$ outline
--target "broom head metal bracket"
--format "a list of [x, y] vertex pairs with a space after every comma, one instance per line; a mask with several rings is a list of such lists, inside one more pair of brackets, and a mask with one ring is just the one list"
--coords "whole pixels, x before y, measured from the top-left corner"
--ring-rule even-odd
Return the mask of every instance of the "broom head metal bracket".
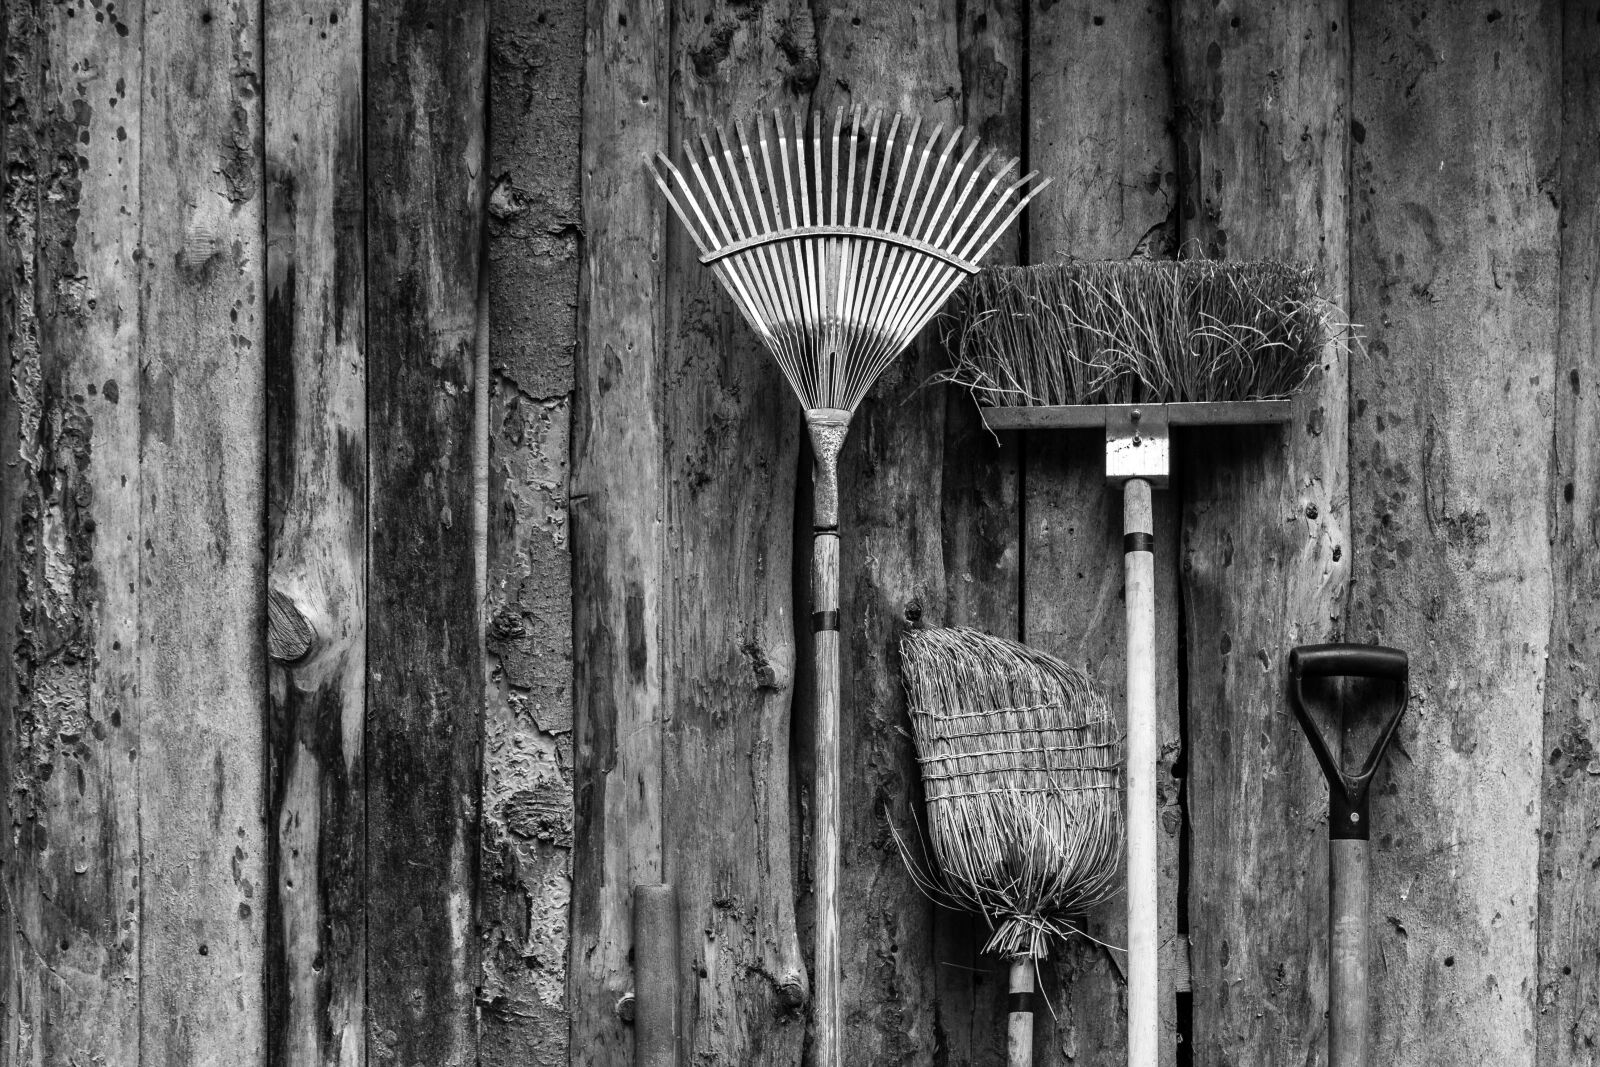
[[1158, 488], [1168, 485], [1170, 470], [1170, 434], [1166, 407], [1162, 405], [1135, 405], [1109, 405], [1105, 407], [1106, 473], [1108, 483], [1119, 484], [1133, 478], [1141, 479]]

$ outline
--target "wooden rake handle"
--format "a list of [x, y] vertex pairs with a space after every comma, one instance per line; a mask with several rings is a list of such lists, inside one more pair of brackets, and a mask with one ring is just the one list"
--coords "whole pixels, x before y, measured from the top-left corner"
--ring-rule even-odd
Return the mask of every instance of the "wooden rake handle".
[[813, 1004], [815, 1067], [841, 1067], [840, 928], [837, 902], [841, 829], [840, 774], [841, 749], [840, 720], [838, 458], [848, 427], [849, 413], [836, 409], [816, 409], [806, 412], [815, 456], [813, 523], [813, 608], [815, 695], [813, 821], [815, 924]]

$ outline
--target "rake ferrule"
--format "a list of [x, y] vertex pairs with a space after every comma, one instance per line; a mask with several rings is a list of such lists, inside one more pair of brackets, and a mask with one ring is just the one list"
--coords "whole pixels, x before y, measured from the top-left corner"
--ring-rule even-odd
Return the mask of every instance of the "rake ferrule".
[[814, 499], [813, 528], [819, 531], [837, 530], [839, 521], [838, 460], [848, 429], [851, 414], [849, 410], [834, 408], [814, 408], [805, 412], [814, 454]]

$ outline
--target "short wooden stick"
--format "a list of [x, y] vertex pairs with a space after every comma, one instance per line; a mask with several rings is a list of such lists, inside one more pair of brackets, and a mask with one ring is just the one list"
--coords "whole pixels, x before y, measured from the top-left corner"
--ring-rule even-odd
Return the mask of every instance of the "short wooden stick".
[[1370, 855], [1368, 839], [1334, 839], [1329, 841], [1330, 890], [1329, 1067], [1366, 1067], [1368, 1060], [1368, 946]]
[[676, 1067], [678, 1047], [678, 968], [677, 963], [678, 923], [675, 891], [671, 885], [637, 885], [634, 890], [633, 911], [633, 944], [635, 991], [634, 1024], [634, 1067]]
[[1128, 1062], [1131, 1067], [1156, 1067], [1159, 1054], [1158, 934], [1158, 816], [1155, 779], [1159, 747], [1154, 688], [1155, 618], [1151, 483], [1131, 478], [1124, 487], [1125, 587], [1127, 639], [1127, 724], [1128, 972]]
[[1011, 961], [1008, 1012], [1008, 1067], [1031, 1067], [1033, 1060], [1033, 1002], [1035, 987], [1035, 961], [1030, 957], [1019, 957]]

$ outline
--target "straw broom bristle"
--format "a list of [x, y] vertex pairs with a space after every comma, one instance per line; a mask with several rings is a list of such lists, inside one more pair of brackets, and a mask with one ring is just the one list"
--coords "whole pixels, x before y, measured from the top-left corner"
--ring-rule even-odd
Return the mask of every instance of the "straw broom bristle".
[[1002, 160], [940, 124], [925, 133], [922, 121], [852, 109], [838, 108], [827, 131], [821, 113], [812, 113], [809, 134], [804, 116], [758, 116], [749, 131], [743, 123], [684, 144], [684, 169], [658, 153], [652, 168], [658, 184], [697, 246], [807, 408], [855, 409], [884, 369], [906, 348], [1048, 180], [1033, 172], [1017, 176], [1018, 159]]
[[1153, 403], [1280, 399], [1297, 391], [1323, 356], [1325, 345], [1345, 334], [1331, 322], [1330, 306], [1318, 298], [1318, 273], [1311, 268], [1274, 262], [1179, 261], [1083, 262], [985, 269], [967, 286], [953, 311], [955, 366], [941, 377], [969, 387], [990, 406]]
[[915, 743], [926, 794], [928, 830], [938, 872], [928, 877], [907, 860], [936, 899], [983, 914], [994, 932], [984, 950], [1008, 957], [1046, 955], [1049, 940], [1076, 932], [1075, 917], [1114, 893], [1123, 849], [1122, 738], [1105, 701], [1083, 672], [1027, 646], [966, 628], [912, 630], [902, 638], [901, 651]]

